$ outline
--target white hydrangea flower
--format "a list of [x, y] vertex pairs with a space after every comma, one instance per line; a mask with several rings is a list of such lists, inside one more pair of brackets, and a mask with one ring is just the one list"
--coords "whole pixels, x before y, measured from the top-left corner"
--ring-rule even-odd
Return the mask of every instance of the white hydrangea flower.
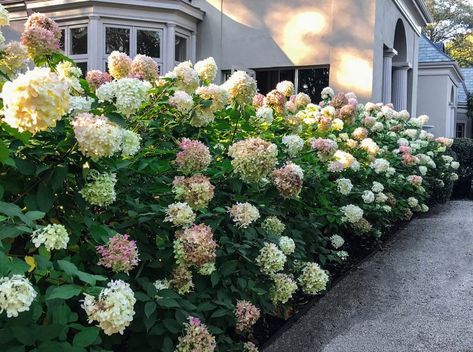
[[116, 333], [123, 334], [125, 328], [129, 326], [132, 321], [135, 313], [134, 308], [136, 301], [134, 294], [129, 285], [121, 280], [116, 280], [108, 283], [107, 288], [102, 289], [97, 300], [92, 296], [85, 294], [85, 298], [83, 302], [82, 307], [87, 314], [89, 323], [96, 321], [105, 334], [110, 336]]
[[376, 193], [382, 192], [384, 191], [384, 187], [380, 182], [374, 181], [372, 185], [372, 186], [371, 190]]
[[254, 222], [260, 218], [260, 214], [257, 208], [248, 202], [242, 203], [237, 202], [236, 204], [232, 206], [229, 210], [230, 215], [232, 218], [235, 225], [241, 228], [247, 228], [250, 224]]
[[417, 199], [413, 197], [409, 197], [407, 201], [408, 201], [408, 205], [412, 208], [416, 208], [419, 204], [418, 200]]
[[61, 249], [66, 249], [69, 241], [69, 235], [66, 229], [63, 225], [57, 224], [50, 224], [45, 227], [34, 231], [32, 234], [32, 241], [37, 249], [43, 244], [49, 252], [54, 249], [58, 250]]
[[0, 278], [0, 313], [6, 312], [8, 318], [17, 317], [19, 313], [29, 310], [31, 305], [36, 297], [37, 294], [29, 280], [22, 275], [13, 275], [11, 278], [5, 277]]
[[297, 289], [297, 284], [291, 276], [281, 273], [277, 273], [272, 277], [274, 285], [270, 288], [270, 296], [273, 303], [276, 304], [280, 303], [283, 304], [290, 300]]
[[262, 224], [262, 228], [269, 234], [276, 236], [280, 236], [284, 231], [286, 226], [275, 216], [270, 216], [265, 219]]
[[215, 61], [213, 57], [209, 57], [209, 58], [199, 61], [194, 65], [194, 68], [198, 75], [201, 80], [206, 83], [210, 83], [214, 81], [216, 77], [218, 69]]
[[169, 103], [173, 106], [179, 111], [183, 113], [188, 113], [192, 108], [194, 103], [192, 98], [189, 94], [184, 91], [179, 90], [174, 92], [173, 96], [170, 97], [169, 102]]
[[353, 185], [350, 179], [342, 178], [336, 180], [337, 188], [338, 192], [342, 193], [340, 194], [346, 195], [350, 194], [351, 190], [353, 189]]
[[272, 275], [283, 270], [284, 266], [286, 262], [286, 256], [275, 244], [266, 242], [261, 249], [259, 254], [255, 261], [260, 268], [261, 272], [268, 275]]
[[74, 133], [79, 145], [79, 150], [85, 155], [93, 159], [98, 159], [102, 157], [110, 157], [121, 149], [121, 145], [123, 134], [122, 128], [115, 124], [109, 121], [107, 117], [103, 116], [97, 116], [87, 113], [82, 113], [77, 115], [72, 122]]
[[9, 17], [9, 13], [3, 5], [0, 5], [0, 26], [8, 26], [10, 23]]
[[166, 74], [166, 77], [176, 78], [176, 85], [178, 90], [182, 90], [188, 93], [188, 94], [192, 94], [196, 89], [198, 87], [199, 81], [198, 73], [196, 71], [192, 66], [192, 63], [189, 61], [179, 63], [172, 72]]
[[362, 219], [364, 213], [363, 210], [359, 207], [355, 205], [351, 204], [349, 204], [349, 205], [341, 207], [342, 213], [343, 211], [344, 216], [342, 219], [343, 221], [347, 221], [351, 223], [355, 223]]
[[251, 77], [244, 71], [235, 71], [230, 77], [222, 86], [222, 87], [228, 91], [231, 101], [241, 104], [250, 103], [255, 95], [256, 95], [257, 89], [256, 81]]
[[276, 87], [276, 90], [284, 95], [285, 97], [289, 97], [294, 94], [294, 89], [295, 91], [294, 84], [291, 82], [286, 80], [286, 81], [279, 82]]
[[256, 116], [257, 120], [261, 123], [265, 123], [270, 124], [273, 122], [273, 109], [269, 107], [263, 106], [259, 108], [258, 108], [256, 112]]
[[451, 173], [450, 178], [451, 181], [457, 181], [459, 178], [458, 174], [456, 173]]
[[168, 279], [165, 279], [161, 280], [156, 280], [153, 284], [155, 288], [158, 293], [155, 295], [155, 299], [160, 299], [163, 298], [158, 295], [159, 291], [167, 289], [170, 289], [171, 285], [170, 281]]
[[82, 96], [70, 96], [69, 114], [73, 114], [73, 115], [81, 113], [86, 113], [90, 111], [94, 100], [93, 98]]
[[378, 158], [373, 161], [370, 166], [377, 174], [386, 172], [389, 170], [390, 166], [389, 161], [385, 160], [387, 159]]
[[290, 156], [293, 157], [297, 156], [304, 147], [304, 141], [300, 136], [294, 134], [290, 135], [283, 136], [282, 140], [282, 144], [285, 145], [287, 151]]
[[331, 246], [332, 244], [333, 248], [338, 249], [342, 247], [343, 246], [345, 242], [344, 238], [339, 235], [335, 235], [337, 234], [330, 236]]
[[178, 226], [189, 227], [194, 223], [196, 216], [191, 207], [187, 203], [183, 202], [178, 202], [169, 205], [166, 210], [166, 216], [164, 222], [172, 222], [174, 226]]
[[376, 195], [376, 203], [385, 203], [388, 199], [388, 197], [383, 193], [381, 192]]
[[426, 175], [428, 170], [426, 166], [421, 165], [420, 167], [419, 165], [419, 171], [422, 176], [425, 176]]
[[102, 101], [107, 101], [113, 103], [118, 111], [127, 117], [129, 117], [138, 110], [143, 102], [147, 99], [151, 84], [148, 82], [133, 78], [123, 78], [121, 79], [106, 83], [100, 86], [96, 91], [97, 97]]
[[337, 252], [337, 256], [343, 261], [347, 260], [349, 256], [348, 252], [342, 250]]
[[287, 255], [294, 253], [295, 249], [295, 243], [293, 239], [289, 237], [285, 236], [281, 236], [279, 240], [279, 247], [284, 254]]
[[321, 93], [321, 97], [323, 100], [332, 99], [334, 97], [335, 93], [333, 89], [329, 87], [325, 87], [322, 91]]
[[316, 263], [308, 263], [303, 267], [301, 275], [298, 278], [298, 282], [303, 292], [307, 294], [314, 295], [326, 289], [327, 284], [329, 279], [327, 272], [320, 268], [320, 266]]
[[460, 167], [460, 163], [456, 161], [452, 161], [450, 165], [452, 169], [456, 170]]
[[82, 70], [70, 61], [61, 61], [56, 67], [56, 71], [60, 79], [64, 81], [69, 86], [70, 92], [74, 92], [83, 93], [83, 89], [81, 85], [79, 80], [82, 75]]
[[362, 195], [362, 200], [363, 198], [364, 203], [370, 204], [371, 203], [375, 200], [375, 196], [373, 192], [369, 190], [365, 190]]
[[121, 152], [123, 157], [127, 157], [135, 155], [139, 150], [140, 148], [141, 136], [138, 134], [130, 130], [123, 130], [122, 132], [121, 147]]

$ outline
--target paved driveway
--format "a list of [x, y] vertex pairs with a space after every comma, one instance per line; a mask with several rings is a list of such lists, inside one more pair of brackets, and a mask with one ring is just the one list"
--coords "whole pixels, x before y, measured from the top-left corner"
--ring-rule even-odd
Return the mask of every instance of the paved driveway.
[[453, 201], [437, 207], [427, 217], [415, 219], [379, 252], [364, 262], [353, 272], [343, 279], [290, 328], [272, 343], [264, 352], [320, 352], [473, 352], [473, 202]]

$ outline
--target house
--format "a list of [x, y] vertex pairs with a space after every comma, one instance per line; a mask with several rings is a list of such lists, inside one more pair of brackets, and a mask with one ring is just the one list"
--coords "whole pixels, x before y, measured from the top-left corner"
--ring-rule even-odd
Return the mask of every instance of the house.
[[83, 70], [106, 69], [106, 58], [112, 50], [122, 50], [133, 56], [139, 53], [154, 57], [164, 74], [177, 63], [189, 59], [193, 60], [213, 56], [222, 70], [220, 81], [234, 69], [244, 69], [256, 76], [260, 90], [264, 93], [273, 88], [277, 81], [287, 79], [295, 82], [297, 90], [306, 92], [315, 100], [319, 100], [321, 89], [329, 84], [336, 90], [356, 92], [363, 101], [392, 101], [397, 109], [407, 109], [415, 115], [417, 100], [418, 43], [422, 26], [432, 20], [423, 0], [293, 0], [289, 2], [281, 0], [42, 0], [18, 1], [14, 0], [2, 0], [12, 16], [12, 30], [4, 35], [9, 39], [18, 39], [28, 14], [41, 11], [55, 19], [63, 31], [63, 45], [65, 53], [77, 61]]
[[432, 133], [436, 135], [450, 137], [455, 137], [459, 128], [463, 128], [463, 135], [464, 137], [468, 127], [471, 135], [471, 126], [467, 126], [467, 121], [462, 122], [458, 122], [457, 114], [459, 111], [459, 98], [463, 99], [466, 106], [466, 99], [464, 91], [464, 77], [462, 71], [455, 60], [446, 54], [444, 48], [443, 44], [435, 43], [431, 42], [427, 37], [421, 35], [419, 49], [418, 89], [417, 100], [417, 115], [423, 115], [424, 114], [430, 116], [429, 125]]

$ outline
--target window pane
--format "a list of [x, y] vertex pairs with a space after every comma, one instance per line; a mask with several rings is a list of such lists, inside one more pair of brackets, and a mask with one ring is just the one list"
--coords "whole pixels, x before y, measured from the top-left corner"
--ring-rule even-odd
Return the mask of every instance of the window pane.
[[106, 27], [106, 54], [110, 54], [112, 51], [117, 50], [125, 53], [129, 55], [130, 53], [130, 29], [124, 28], [120, 28]]
[[175, 40], [175, 61], [182, 62], [186, 60], [187, 60], [187, 39], [176, 35]]
[[294, 83], [295, 69], [285, 69], [281, 70], [273, 69], [271, 70], [256, 70], [256, 76], [258, 91], [262, 94], [266, 94], [272, 90], [276, 88], [277, 83], [284, 80], [288, 80]]
[[65, 29], [61, 29], [60, 47], [60, 48], [64, 53], [65, 45]]
[[87, 73], [88, 69], [88, 65], [87, 62], [76, 62], [76, 65], [80, 68], [82, 72], [82, 76], [85, 77]]
[[144, 30], [137, 30], [137, 54], [146, 55], [155, 58], [160, 58], [160, 34], [158, 31]]
[[309, 95], [314, 103], [317, 103], [321, 101], [321, 91], [329, 85], [329, 68], [310, 68], [308, 69], [299, 69], [299, 74], [298, 91], [303, 92]]
[[87, 54], [87, 46], [88, 38], [87, 27], [82, 27], [80, 28], [71, 28], [70, 30], [71, 42], [70, 54], [72, 55], [83, 54]]

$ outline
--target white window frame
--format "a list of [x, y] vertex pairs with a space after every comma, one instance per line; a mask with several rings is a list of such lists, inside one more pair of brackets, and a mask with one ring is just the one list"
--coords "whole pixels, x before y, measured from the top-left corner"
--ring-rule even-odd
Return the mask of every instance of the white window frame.
[[[191, 37], [190, 33], [187, 33], [183, 31], [179, 29], [176, 29], [175, 36], [176, 37], [180, 37], [185, 39], [186, 41], [186, 53], [184, 61], [186, 61], [190, 59], [191, 55], [191, 49], [192, 51], [191, 44]], [[175, 64], [175, 66], [182, 62], [180, 61], [179, 61], [175, 58], [174, 66]], [[175, 47], [174, 45], [174, 49], [175, 51]]]
[[[88, 22], [76, 22], [78, 23], [65, 24], [60, 26], [60, 31], [64, 30], [64, 54], [69, 57], [77, 63], [87, 63], [88, 69], [89, 71], [89, 63], [90, 43], [89, 39], [90, 35], [90, 28]], [[75, 55], [71, 53], [71, 35], [70, 30], [76, 28], [82, 28], [87, 27], [87, 54], [75, 54]], [[83, 72], [84, 76], [87, 72]]]
[[130, 33], [130, 46], [129, 50], [130, 54], [129, 57], [134, 58], [137, 54], [137, 30], [153, 31], [158, 32], [160, 36], [160, 57], [158, 58], [152, 57], [157, 62], [161, 72], [163, 67], [164, 59], [164, 55], [163, 51], [164, 47], [163, 43], [164, 39], [164, 26], [156, 26], [139, 23], [107, 22], [102, 23], [103, 33], [103, 41], [102, 60], [103, 70], [105, 70], [109, 54], [106, 53], [107, 41], [106, 43], [107, 28], [120, 28], [129, 29]]

